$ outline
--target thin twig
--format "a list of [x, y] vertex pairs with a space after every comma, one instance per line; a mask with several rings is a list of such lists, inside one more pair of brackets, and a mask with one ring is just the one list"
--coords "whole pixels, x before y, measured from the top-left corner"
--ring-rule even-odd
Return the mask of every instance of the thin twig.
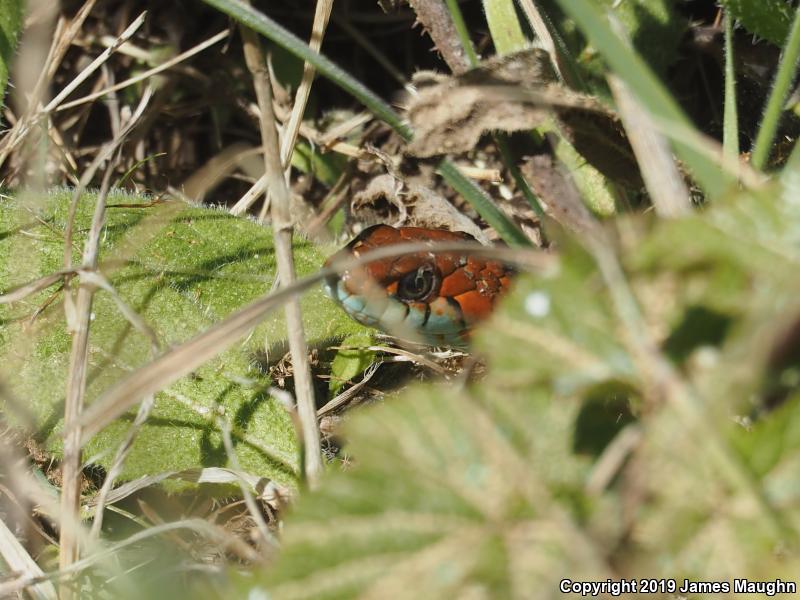
[[73, 101], [62, 104], [55, 111], [62, 111], [94, 100], [112, 92], [120, 90], [145, 80], [157, 74], [169, 69], [211, 46], [224, 39], [229, 35], [229, 31], [225, 30], [218, 33], [205, 41], [157, 66], [116, 84]]
[[230, 423], [224, 419], [220, 419], [219, 425], [222, 436], [225, 449], [232, 468], [237, 474], [237, 480], [246, 505], [251, 516], [256, 524], [263, 541], [269, 544], [275, 549], [278, 545], [274, 535], [272, 535], [260, 511], [250, 490], [250, 486], [243, 478], [238, 475], [242, 470], [239, 464], [237, 455], [232, 442], [230, 428]]
[[[64, 415], [65, 436], [64, 441], [64, 455], [62, 464], [63, 476], [61, 503], [61, 521], [59, 566], [63, 571], [78, 559], [79, 554], [77, 529], [79, 520], [81, 469], [81, 457], [80, 428], [76, 427], [81, 415], [86, 388], [87, 374], [89, 329], [94, 291], [94, 287], [83, 283], [78, 290], [74, 326], [75, 333], [71, 352]], [[105, 173], [98, 197], [91, 228], [84, 252], [84, 265], [90, 268], [96, 268], [100, 237], [105, 211], [105, 201], [109, 190], [112, 171], [110, 164]], [[67, 585], [62, 585], [61, 596], [65, 598], [73, 598], [73, 590]]]
[[[77, 560], [79, 553], [78, 538], [80, 498], [81, 446], [81, 430], [77, 424], [81, 416], [86, 386], [89, 328], [95, 284], [84, 280], [79, 287], [74, 310], [72, 327], [75, 333], [71, 352], [64, 415], [65, 433], [64, 437], [63, 484], [61, 501], [60, 568], [65, 569]], [[84, 248], [82, 269], [90, 271], [97, 270], [101, 233], [105, 217], [105, 203], [110, 187], [110, 183], [116, 161], [112, 159], [107, 166], [98, 196], [87, 241]], [[109, 153], [118, 149], [143, 112], [150, 98], [149, 87], [131, 119], [119, 136], [106, 147]], [[65, 262], [71, 267], [71, 238], [66, 239]], [[72, 598], [72, 589], [65, 584], [61, 590], [62, 596]], [[65, 309], [69, 309], [73, 306], [66, 302]], [[70, 296], [67, 289], [65, 297]]]
[[[271, 212], [274, 244], [280, 282], [283, 287], [291, 285], [296, 280], [292, 250], [292, 222], [290, 210], [291, 196], [284, 176], [280, 153], [280, 147], [274, 113], [272, 107], [272, 90], [268, 70], [264, 62], [259, 40], [255, 32], [243, 26], [241, 31], [247, 65], [253, 76], [260, 112], [260, 125], [268, 187], [271, 198]], [[304, 446], [306, 450], [305, 474], [309, 487], [316, 487], [322, 474], [322, 463], [320, 437], [316, 414], [313, 385], [308, 359], [308, 354], [299, 300], [293, 297], [285, 306], [286, 324], [295, 380], [295, 391], [299, 413], [303, 427]]]
[[[299, 129], [309, 99], [311, 88], [316, 72], [315, 67], [308, 61], [304, 62], [302, 79], [295, 96], [291, 115], [288, 123], [285, 128], [280, 148], [281, 163], [285, 166], [287, 183], [290, 169], [290, 159], [296, 142]], [[313, 51], [319, 53], [324, 35], [329, 21], [334, 0], [317, 0], [309, 48]]]

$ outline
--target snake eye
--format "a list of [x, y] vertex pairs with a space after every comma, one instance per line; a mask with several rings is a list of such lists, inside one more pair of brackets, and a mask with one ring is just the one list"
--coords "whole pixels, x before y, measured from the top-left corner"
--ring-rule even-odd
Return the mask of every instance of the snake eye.
[[424, 265], [402, 277], [398, 283], [397, 296], [402, 300], [418, 301], [423, 299], [431, 293], [438, 283], [438, 276], [432, 265]]

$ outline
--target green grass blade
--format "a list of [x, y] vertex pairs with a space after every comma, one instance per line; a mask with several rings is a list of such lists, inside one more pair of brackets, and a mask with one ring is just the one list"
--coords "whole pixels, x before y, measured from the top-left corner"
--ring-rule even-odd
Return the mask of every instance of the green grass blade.
[[438, 165], [437, 170], [454, 189], [465, 198], [488, 224], [494, 227], [503, 240], [512, 246], [531, 246], [532, 242], [528, 238], [494, 203], [475, 183], [462, 174], [452, 162], [446, 159]]
[[[604, 57], [618, 76], [625, 81], [644, 107], [656, 118], [663, 121], [676, 123], [685, 127], [692, 127], [691, 122], [658, 78], [639, 55], [633, 51], [628, 41], [622, 38], [614, 31], [606, 13], [594, 3], [587, 0], [558, 0], [561, 7], [578, 25], [592, 44]], [[689, 146], [676, 141], [675, 149], [679, 156], [690, 169], [698, 182], [710, 196], [718, 196], [734, 181], [718, 165]]]
[[733, 20], [730, 15], [726, 15], [724, 19], [725, 54], [725, 81], [724, 104], [723, 143], [723, 150], [726, 156], [735, 157], [739, 156], [739, 138], [738, 117], [736, 93], [736, 78], [734, 62], [733, 35]]
[[459, 36], [461, 43], [464, 48], [470, 64], [474, 67], [478, 64], [479, 59], [476, 53], [464, 20], [463, 14], [457, 0], [447, 0], [447, 7]]
[[[265, 15], [238, 0], [202, 0], [240, 23], [254, 30], [303, 60], [314, 65], [318, 72], [331, 80], [364, 104], [375, 116], [388, 124], [406, 140], [410, 140], [414, 132], [389, 105], [359, 81], [323, 55], [313, 51], [299, 38]], [[529, 245], [530, 241], [526, 237], [503, 212], [499, 210], [481, 190], [459, 172], [452, 164], [445, 161], [450, 166], [439, 169], [447, 181], [470, 203], [486, 222], [492, 225], [506, 242], [513, 245]]]
[[766, 164], [788, 93], [796, 72], [797, 61], [800, 56], [800, 10], [796, 10], [790, 33], [785, 44], [773, 87], [768, 98], [764, 115], [754, 145], [751, 162], [756, 169], [762, 169]]
[[377, 117], [388, 124], [407, 140], [411, 139], [412, 131], [396, 112], [376, 94], [325, 56], [312, 51], [305, 42], [262, 13], [238, 0], [202, 0], [206, 3], [221, 11], [240, 23], [264, 36], [296, 56], [313, 65], [319, 73], [331, 80], [357, 99]]

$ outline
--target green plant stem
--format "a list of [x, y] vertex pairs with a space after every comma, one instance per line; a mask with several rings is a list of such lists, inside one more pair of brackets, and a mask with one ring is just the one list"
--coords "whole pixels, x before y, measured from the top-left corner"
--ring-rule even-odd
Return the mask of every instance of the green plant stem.
[[766, 164], [788, 93], [796, 72], [797, 61], [800, 56], [800, 10], [796, 10], [790, 33], [785, 44], [773, 87], [768, 98], [763, 118], [753, 148], [751, 163], [755, 169], [763, 169]]
[[[494, 141], [500, 152], [503, 164], [508, 170], [523, 195], [540, 218], [544, 218], [544, 212], [538, 199], [519, 169], [516, 163], [517, 162], [508, 144], [508, 139], [506, 135], [498, 133], [494, 135]], [[466, 29], [460, 8], [456, 0], [448, 0], [448, 7], [462, 43], [473, 67], [479, 63]], [[546, 237], [543, 223], [540, 223], [541, 240], [546, 243]], [[484, 2], [485, 9], [489, 4], [499, 4], [496, 2]], [[501, 12], [504, 17], [508, 11], [508, 6]], [[517, 22], [516, 29], [522, 34]], [[489, 12], [487, 7], [487, 21], [489, 18]], [[516, 13], [513, 16], [516, 23]], [[512, 24], [511, 30], [515, 29]], [[513, 11], [513, 4], [510, 9]]]
[[524, 48], [528, 43], [522, 31], [516, 11], [513, 0], [483, 0], [483, 6], [493, 42], [498, 55], [504, 55]]
[[726, 156], [736, 158], [739, 154], [739, 138], [738, 117], [736, 93], [736, 77], [734, 61], [733, 34], [733, 19], [727, 13], [724, 18], [725, 67], [724, 117], [723, 130], [723, 151]]
[[[602, 54], [616, 74], [626, 83], [642, 105], [659, 122], [694, 128], [686, 115], [658, 78], [639, 55], [631, 49], [630, 43], [615, 32], [609, 22], [608, 15], [590, 0], [557, 0], [566, 14], [574, 20], [595, 48]], [[733, 178], [709, 157], [685, 143], [677, 141], [673, 144], [679, 156], [690, 169], [700, 186], [711, 196], [721, 195], [733, 182]]]
[[[296, 56], [315, 66], [318, 72], [334, 82], [361, 102], [378, 118], [384, 121], [408, 142], [413, 136], [413, 131], [390, 106], [360, 82], [326, 57], [311, 50], [307, 44], [268, 17], [238, 0], [203, 0], [243, 25], [263, 35]], [[495, 228], [504, 241], [511, 245], [530, 245], [530, 242], [521, 230], [473, 183], [464, 177], [453, 164], [446, 160], [440, 164], [440, 171], [443, 176], [475, 209], [484, 220]]]
[[445, 159], [438, 165], [437, 170], [453, 188], [467, 200], [485, 221], [495, 229], [502, 238], [511, 246], [528, 247], [533, 245], [528, 238], [494, 203], [475, 183], [462, 174], [451, 161]]
[[477, 66], [479, 59], [475, 50], [464, 20], [463, 14], [459, 5], [458, 0], [446, 0], [447, 6], [465, 52], [472, 67]]
[[[527, 181], [517, 166], [516, 162], [508, 143], [508, 139], [505, 134], [499, 133], [495, 135], [495, 142], [501, 154], [502, 159], [523, 195], [529, 203], [534, 211], [541, 220], [545, 217], [545, 213], [536, 195], [530, 188]], [[544, 236], [544, 228], [542, 223], [541, 228], [542, 236]]]
[[[305, 61], [315, 66], [320, 74], [330, 79], [365, 105], [374, 115], [388, 124], [407, 141], [413, 137], [413, 131], [394, 110], [373, 92], [326, 57], [311, 50], [307, 44], [261, 13], [237, 0], [202, 0], [230, 16], [235, 20], [261, 34]], [[439, 171], [448, 183], [465, 198], [485, 221], [495, 228], [504, 241], [511, 245], [531, 245], [525, 234], [473, 183], [469, 180], [448, 160], [444, 160], [439, 167]]]
[[262, 13], [244, 4], [238, 0], [202, 0], [243, 25], [259, 33], [316, 68], [319, 73], [331, 80], [358, 100], [377, 117], [387, 123], [406, 140], [411, 140], [412, 130], [392, 108], [372, 91], [325, 56], [315, 52], [299, 38]]

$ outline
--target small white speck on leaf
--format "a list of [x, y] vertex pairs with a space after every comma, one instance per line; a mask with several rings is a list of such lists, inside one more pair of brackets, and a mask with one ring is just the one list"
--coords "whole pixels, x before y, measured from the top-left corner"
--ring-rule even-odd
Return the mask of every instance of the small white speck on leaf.
[[262, 588], [258, 587], [253, 587], [255, 588], [251, 588], [248, 594], [248, 600], [269, 600], [270, 596], [267, 591]]
[[533, 291], [525, 298], [524, 305], [525, 311], [530, 315], [537, 318], [541, 318], [546, 316], [549, 314], [551, 301], [548, 293], [541, 291]]
[[91, 313], [90, 314], [90, 321], [94, 321], [96, 317], [95, 313], [93, 312]]

